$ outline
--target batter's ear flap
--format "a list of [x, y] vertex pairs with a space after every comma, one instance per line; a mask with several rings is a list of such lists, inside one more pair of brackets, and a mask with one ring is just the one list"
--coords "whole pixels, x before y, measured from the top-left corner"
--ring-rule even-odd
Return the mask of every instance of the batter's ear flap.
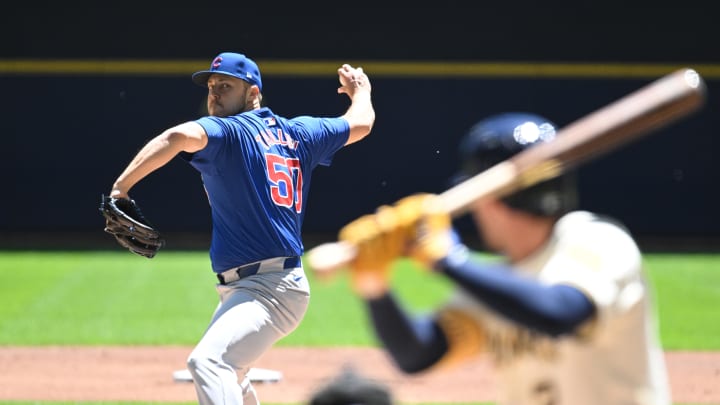
[[484, 329], [478, 319], [463, 311], [451, 308], [446, 308], [439, 313], [436, 321], [446, 337], [448, 344], [448, 350], [436, 365], [432, 369], [446, 368], [455, 366], [472, 358], [476, 355], [486, 350], [487, 337]]

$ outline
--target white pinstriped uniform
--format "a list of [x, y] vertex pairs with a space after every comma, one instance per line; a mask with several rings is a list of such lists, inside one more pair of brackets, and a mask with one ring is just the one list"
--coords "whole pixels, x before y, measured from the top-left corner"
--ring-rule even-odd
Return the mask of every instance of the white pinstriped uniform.
[[594, 303], [598, 311], [596, 318], [582, 327], [580, 335], [552, 339], [518, 326], [499, 316], [469, 295], [458, 291], [447, 305], [472, 314], [487, 332], [488, 348], [499, 377], [498, 403], [517, 405], [607, 405], [614, 404], [671, 405], [670, 393], [663, 353], [659, 342], [651, 291], [645, 281], [640, 250], [624, 228], [587, 212], [576, 212], [565, 215], [555, 226], [552, 237], [543, 249], [516, 265], [524, 274], [550, 284], [569, 284], [583, 291]]

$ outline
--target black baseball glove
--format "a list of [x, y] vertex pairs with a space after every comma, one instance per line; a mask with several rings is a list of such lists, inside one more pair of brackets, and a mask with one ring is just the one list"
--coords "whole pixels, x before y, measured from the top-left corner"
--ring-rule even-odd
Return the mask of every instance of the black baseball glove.
[[133, 253], [149, 258], [153, 258], [157, 252], [165, 243], [164, 239], [159, 233], [144, 217], [135, 201], [127, 198], [114, 198], [106, 195], [102, 195], [100, 210], [106, 221], [105, 232], [112, 234], [120, 245], [128, 249]]

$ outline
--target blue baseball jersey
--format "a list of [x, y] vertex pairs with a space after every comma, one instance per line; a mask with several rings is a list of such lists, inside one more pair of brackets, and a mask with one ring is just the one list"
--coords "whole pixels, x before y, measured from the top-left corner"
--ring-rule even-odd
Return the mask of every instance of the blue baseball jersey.
[[302, 116], [289, 119], [275, 115], [269, 108], [265, 107], [225, 118], [208, 116], [195, 121], [205, 129], [209, 141], [205, 148], [192, 154], [184, 153], [180, 155], [200, 172], [210, 205], [213, 225], [210, 255], [213, 270], [218, 273], [237, 266], [273, 257], [300, 256], [305, 251], [300, 236], [311, 179], [312, 170], [319, 165], [329, 165], [334, 154], [345, 145], [349, 136], [349, 125], [345, 119]]

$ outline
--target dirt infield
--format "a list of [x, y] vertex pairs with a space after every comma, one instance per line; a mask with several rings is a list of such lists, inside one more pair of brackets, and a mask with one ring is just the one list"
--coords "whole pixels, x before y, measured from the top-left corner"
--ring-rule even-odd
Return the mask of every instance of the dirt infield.
[[[192, 383], [174, 382], [172, 372], [185, 368], [184, 361], [191, 347], [144, 347], [0, 347], [0, 400], [111, 401], [179, 402], [196, 401]], [[268, 403], [304, 402], [319, 386], [338, 374], [343, 366], [351, 366], [361, 373], [390, 386], [397, 402], [473, 402], [492, 401], [494, 397], [492, 368], [483, 357], [458, 369], [411, 377], [402, 375], [394, 369], [382, 351], [370, 348], [273, 348], [261, 358], [255, 367], [281, 371], [282, 379], [275, 383], [255, 383], [261, 401]], [[666, 354], [675, 403], [707, 403], [720, 404], [720, 353], [696, 352], [670, 352]]]

